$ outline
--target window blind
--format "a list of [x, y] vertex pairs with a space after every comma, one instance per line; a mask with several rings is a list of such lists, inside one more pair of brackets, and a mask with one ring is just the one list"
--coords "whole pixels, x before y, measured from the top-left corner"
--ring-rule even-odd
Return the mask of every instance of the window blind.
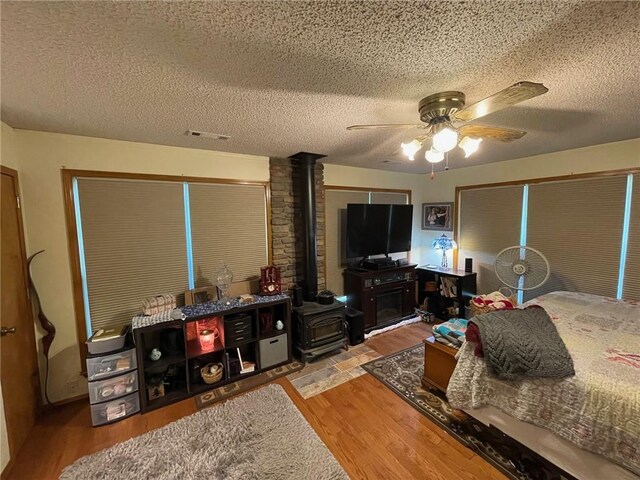
[[627, 247], [627, 256], [622, 295], [622, 299], [636, 300], [640, 300], [640, 174], [633, 175], [632, 198], [629, 226], [629, 233]]
[[349, 190], [326, 190], [325, 194], [326, 264], [326, 284], [328, 289], [340, 296], [344, 295], [344, 281], [342, 273], [347, 262], [345, 255], [346, 249], [346, 221], [347, 203], [369, 203], [369, 192]]
[[141, 301], [146, 297], [170, 292], [181, 298], [188, 287], [188, 271], [185, 245], [186, 241], [183, 200], [183, 188], [181, 183], [116, 179], [88, 178], [77, 178], [77, 186], [81, 223], [78, 227], [82, 237], [91, 330], [127, 322], [141, 311]]
[[479, 294], [485, 294], [497, 290], [503, 286], [495, 274], [493, 265], [496, 254], [506, 247], [520, 244], [521, 218], [522, 211], [523, 185], [502, 187], [470, 189], [461, 191], [459, 200], [458, 257], [458, 263], [462, 264], [465, 258], [473, 258], [473, 270], [478, 273], [477, 280], [477, 289]]
[[533, 184], [529, 186], [529, 200], [527, 238], [527, 245], [540, 250], [548, 259], [551, 269], [551, 275], [548, 281], [540, 288], [525, 292], [524, 300], [530, 299], [551, 291], [564, 290], [616, 297], [622, 236], [626, 186], [626, 175]]
[[208, 184], [189, 183], [190, 216], [195, 287], [216, 285], [216, 276], [223, 260], [234, 274], [234, 282], [245, 281], [259, 276], [260, 268], [268, 264], [267, 226], [266, 217], [266, 191], [263, 185], [246, 185]]
[[378, 192], [372, 191], [370, 194], [370, 204], [408, 204], [408, 196], [406, 193], [392, 192]]

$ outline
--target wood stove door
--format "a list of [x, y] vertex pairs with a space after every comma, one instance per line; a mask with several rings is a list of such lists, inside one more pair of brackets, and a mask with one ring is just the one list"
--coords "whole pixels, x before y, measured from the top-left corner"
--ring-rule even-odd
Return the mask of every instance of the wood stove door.
[[344, 337], [345, 333], [344, 326], [344, 320], [343, 315], [332, 312], [318, 317], [309, 321], [308, 328], [308, 343], [307, 347], [313, 348], [324, 345]]

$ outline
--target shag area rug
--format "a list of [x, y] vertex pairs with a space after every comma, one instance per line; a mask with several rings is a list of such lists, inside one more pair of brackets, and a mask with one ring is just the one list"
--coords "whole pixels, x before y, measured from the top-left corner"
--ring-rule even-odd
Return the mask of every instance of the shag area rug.
[[375, 360], [361, 366], [385, 385], [419, 411], [450, 434], [454, 438], [496, 467], [509, 478], [516, 480], [535, 480], [568, 479], [572, 477], [556, 467], [496, 429], [488, 427], [473, 418], [451, 408], [442, 392], [425, 390], [421, 384], [424, 366], [424, 345], [420, 344], [400, 352]]
[[259, 374], [250, 376], [228, 384], [205, 392], [194, 397], [198, 409], [205, 408], [243, 392], [254, 389], [260, 386], [268, 383], [276, 379], [290, 374], [302, 370], [305, 364], [295, 360], [288, 364], [268, 370]]
[[310, 478], [326, 480], [348, 479], [348, 476], [295, 406], [280, 385], [270, 385], [220, 404], [213, 408], [205, 409], [163, 427], [78, 460], [64, 470], [61, 476], [62, 480], [151, 479], [155, 480], [262, 479], [291, 479]]

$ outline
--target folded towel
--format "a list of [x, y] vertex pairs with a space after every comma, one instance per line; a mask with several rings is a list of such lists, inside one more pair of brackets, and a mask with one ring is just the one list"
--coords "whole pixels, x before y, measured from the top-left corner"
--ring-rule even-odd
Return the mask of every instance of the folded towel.
[[161, 312], [168, 311], [175, 309], [177, 305], [175, 295], [171, 294], [163, 294], [159, 295], [145, 298], [142, 302], [142, 310], [144, 315], [150, 315], [157, 314]]
[[442, 335], [436, 332], [433, 332], [434, 337], [435, 341], [453, 348], [457, 349], [461, 348], [463, 342], [460, 342], [459, 339], [445, 335]]
[[151, 315], [137, 315], [132, 318], [132, 329], [134, 329], [166, 322], [177, 320], [185, 320], [187, 315], [184, 315], [180, 309], [173, 309], [164, 311]]
[[433, 327], [433, 333], [436, 340], [444, 338], [456, 348], [458, 348], [465, 342], [465, 333], [467, 328], [468, 322], [467, 320], [459, 318], [454, 318]]

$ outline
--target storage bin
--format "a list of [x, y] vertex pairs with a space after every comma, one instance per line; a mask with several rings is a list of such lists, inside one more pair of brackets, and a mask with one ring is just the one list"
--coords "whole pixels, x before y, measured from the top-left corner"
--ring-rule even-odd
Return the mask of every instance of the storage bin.
[[259, 345], [260, 368], [263, 369], [282, 363], [288, 360], [288, 347], [287, 343], [288, 337], [287, 333], [286, 333], [273, 337], [260, 340]]
[[129, 333], [129, 329], [122, 326], [118, 326], [105, 330], [111, 332], [123, 333], [122, 334], [106, 340], [94, 341], [94, 338], [99, 334], [103, 334], [104, 330], [101, 329], [85, 341], [89, 354], [103, 354], [108, 353], [122, 349], [124, 347], [126, 339]]
[[97, 357], [87, 357], [87, 377], [89, 381], [108, 378], [136, 369], [137, 365], [136, 360], [136, 352], [134, 347], [130, 349], [119, 353]]
[[115, 399], [137, 391], [138, 389], [138, 380], [137, 371], [133, 371], [122, 375], [104, 380], [97, 381], [88, 383], [90, 402], [92, 404]]
[[135, 413], [139, 412], [140, 408], [138, 391], [124, 397], [107, 402], [91, 405], [91, 410], [92, 422], [94, 426], [105, 424], [127, 417]]

